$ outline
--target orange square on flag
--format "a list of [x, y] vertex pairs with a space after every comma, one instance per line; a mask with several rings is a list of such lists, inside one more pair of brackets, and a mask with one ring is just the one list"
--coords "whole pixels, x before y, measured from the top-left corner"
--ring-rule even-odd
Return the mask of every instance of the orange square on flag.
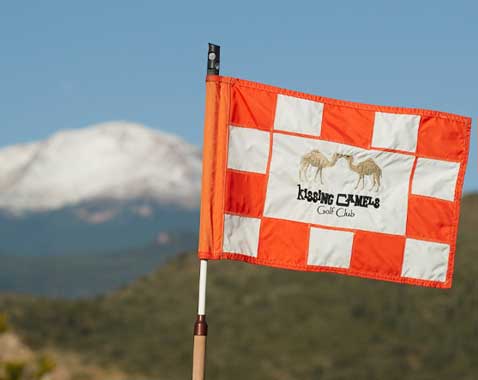
[[463, 130], [463, 123], [448, 119], [429, 117], [423, 117], [420, 124], [418, 136], [417, 149], [417, 154], [421, 156], [433, 158], [438, 158], [455, 161], [459, 161], [466, 151], [467, 147], [466, 135]]
[[457, 222], [453, 202], [439, 199], [411, 195], [409, 196], [407, 226], [407, 237], [420, 238], [442, 242], [450, 243], [453, 227]]
[[371, 144], [374, 120], [374, 112], [366, 110], [327, 104], [325, 104], [322, 125], [321, 138], [325, 140], [367, 148], [369, 148]]
[[230, 121], [232, 125], [261, 129], [262, 130], [271, 130], [273, 126], [275, 111], [276, 100], [277, 96], [272, 93], [258, 90], [253, 88], [236, 86], [232, 86], [231, 91], [231, 95], [232, 99], [231, 104], [231, 111]]
[[264, 205], [264, 198], [266, 182], [266, 176], [261, 174], [228, 170], [226, 176], [226, 186], [225, 209], [226, 212], [239, 215], [253, 217], [261, 217]]
[[258, 259], [271, 263], [278, 262], [284, 262], [291, 266], [305, 268], [307, 260], [307, 254], [309, 234], [309, 227], [307, 224], [277, 219], [263, 218], [261, 227], [259, 248], [258, 255]]
[[373, 273], [379, 273], [390, 276], [400, 276], [402, 268], [405, 241], [405, 237], [361, 231], [355, 233], [351, 265], [351, 269], [362, 272]]

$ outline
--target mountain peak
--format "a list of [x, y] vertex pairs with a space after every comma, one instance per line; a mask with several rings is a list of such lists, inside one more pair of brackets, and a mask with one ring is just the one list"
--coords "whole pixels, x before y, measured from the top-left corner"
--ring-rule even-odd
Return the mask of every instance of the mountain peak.
[[88, 126], [78, 129], [68, 129], [62, 130], [54, 134], [44, 142], [51, 143], [66, 140], [93, 140], [109, 138], [115, 140], [120, 140], [124, 141], [129, 140], [160, 141], [164, 143], [176, 143], [182, 145], [189, 145], [177, 136], [155, 129], [148, 128], [142, 124], [125, 121], [109, 121]]
[[0, 174], [0, 208], [15, 213], [52, 210], [80, 203], [105, 199], [110, 200], [128, 201], [135, 199], [147, 199], [158, 203], [175, 204], [179, 206], [191, 208], [197, 207], [199, 198], [201, 158], [198, 148], [173, 135], [148, 128], [140, 124], [120, 121], [92, 125], [84, 128], [60, 131], [44, 141], [0, 149], [0, 164], [4, 169]]

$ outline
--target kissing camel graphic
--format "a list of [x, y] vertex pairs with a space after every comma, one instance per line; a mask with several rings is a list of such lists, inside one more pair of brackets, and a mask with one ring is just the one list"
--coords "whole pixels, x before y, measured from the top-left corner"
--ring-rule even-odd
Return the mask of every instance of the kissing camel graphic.
[[372, 176], [373, 182], [372, 188], [370, 190], [376, 189], [377, 192], [381, 185], [382, 170], [375, 162], [373, 159], [369, 158], [354, 165], [352, 155], [334, 153], [331, 160], [327, 159], [327, 157], [318, 150], [314, 149], [303, 156], [300, 163], [299, 178], [301, 181], [303, 178], [307, 179], [307, 174], [310, 167], [315, 167], [316, 169], [314, 180], [316, 180], [319, 174], [321, 184], [323, 184], [322, 173], [322, 169], [335, 166], [339, 158], [344, 158], [347, 160], [350, 170], [357, 173], [359, 176], [355, 189], [359, 188], [360, 181], [362, 181], [362, 190], [365, 186], [365, 176]]
[[362, 180], [362, 189], [364, 189], [365, 183], [365, 176], [372, 176], [373, 180], [373, 184], [370, 190], [371, 192], [375, 187], [377, 192], [380, 188], [381, 182], [382, 172], [381, 168], [377, 165], [373, 159], [369, 158], [357, 164], [353, 163], [353, 155], [340, 155], [348, 161], [349, 169], [356, 172], [359, 176], [355, 189], [357, 189]]
[[316, 167], [316, 172], [313, 180], [317, 179], [317, 175], [320, 174], [320, 181], [323, 185], [322, 172], [323, 169], [329, 167], [333, 167], [341, 156], [335, 152], [330, 162], [320, 151], [315, 149], [308, 153], [303, 156], [301, 160], [299, 174], [299, 179], [303, 178], [307, 179], [307, 172], [310, 167]]

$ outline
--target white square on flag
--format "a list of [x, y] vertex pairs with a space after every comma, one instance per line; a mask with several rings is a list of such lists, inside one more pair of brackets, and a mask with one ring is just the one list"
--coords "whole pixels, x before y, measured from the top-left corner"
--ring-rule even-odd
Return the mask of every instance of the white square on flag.
[[413, 194], [433, 197], [451, 201], [453, 201], [455, 197], [456, 183], [458, 176], [460, 165], [458, 162], [451, 162], [440, 160], [427, 159], [423, 158], [418, 158], [415, 172], [413, 177], [412, 192]]
[[354, 234], [352, 232], [331, 230], [318, 228], [311, 228], [309, 246], [307, 265], [311, 265], [331, 267], [342, 268], [349, 268], [350, 264]]
[[255, 257], [257, 256], [257, 252], [259, 237], [260, 219], [243, 217], [239, 216], [226, 214], [224, 217], [224, 244], [223, 248], [225, 252], [242, 254]]
[[248, 128], [229, 126], [228, 168], [237, 170], [261, 173], [265, 173], [268, 159], [270, 134], [259, 130]]
[[402, 276], [425, 280], [440, 281], [444, 281], [448, 270], [449, 245], [439, 243], [429, 242], [412, 239], [407, 239], [405, 247], [404, 264], [403, 262]]
[[322, 103], [304, 99], [289, 96], [279, 95], [277, 99], [276, 117], [275, 120], [274, 129], [311, 135], [320, 136], [322, 120], [323, 108], [324, 108]]
[[415, 152], [417, 143], [418, 131], [420, 120], [420, 116], [416, 115], [397, 114], [380, 112], [376, 112], [373, 133], [372, 146], [378, 148], [386, 148], [411, 152]]

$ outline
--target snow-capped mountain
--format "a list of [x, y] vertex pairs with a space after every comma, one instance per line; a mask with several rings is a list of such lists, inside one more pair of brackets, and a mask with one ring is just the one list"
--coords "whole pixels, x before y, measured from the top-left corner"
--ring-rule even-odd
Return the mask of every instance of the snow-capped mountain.
[[175, 136], [136, 124], [123, 122], [110, 122], [76, 130], [62, 131], [43, 141], [0, 149], [0, 258], [4, 275], [0, 280], [0, 290], [30, 292], [37, 294], [59, 296], [83, 296], [101, 293], [113, 289], [149, 272], [170, 257], [180, 252], [193, 252], [197, 247], [197, 233], [199, 225], [199, 207], [201, 160], [199, 149]]
[[160, 204], [196, 210], [199, 202], [201, 166], [201, 156], [198, 148], [173, 135], [147, 128], [142, 125], [124, 122], [109, 122], [88, 127], [83, 129], [62, 131], [43, 141], [0, 149], [0, 209], [19, 215], [30, 212], [39, 212], [52, 211], [84, 203], [100, 201], [128, 201], [141, 199]]

